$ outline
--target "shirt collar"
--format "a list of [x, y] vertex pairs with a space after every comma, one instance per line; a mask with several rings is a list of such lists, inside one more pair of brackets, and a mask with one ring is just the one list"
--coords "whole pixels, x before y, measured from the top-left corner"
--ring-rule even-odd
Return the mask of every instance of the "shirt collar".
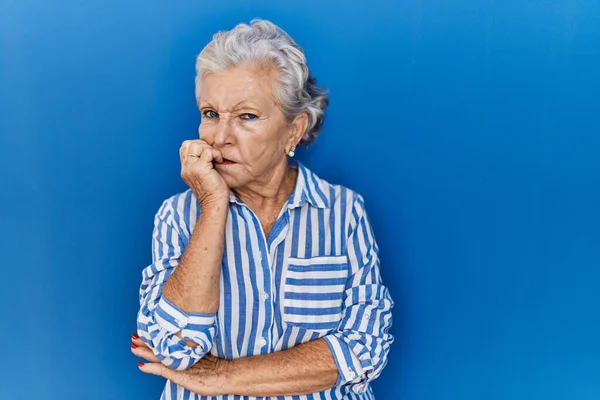
[[323, 182], [320, 178], [306, 167], [299, 161], [294, 159], [290, 159], [290, 167], [298, 169], [298, 175], [295, 188], [288, 201], [288, 207], [291, 208], [301, 207], [307, 200], [313, 207], [320, 208], [329, 208], [330, 204], [328, 198], [325, 193]]
[[[291, 158], [289, 161], [290, 167], [298, 169], [298, 174], [295, 187], [288, 199], [288, 208], [291, 209], [301, 206], [308, 201], [309, 204], [317, 208], [330, 208], [330, 203], [324, 189], [323, 181], [315, 174], [306, 167], [299, 161]], [[229, 197], [229, 201], [241, 205], [245, 204], [230, 191]]]

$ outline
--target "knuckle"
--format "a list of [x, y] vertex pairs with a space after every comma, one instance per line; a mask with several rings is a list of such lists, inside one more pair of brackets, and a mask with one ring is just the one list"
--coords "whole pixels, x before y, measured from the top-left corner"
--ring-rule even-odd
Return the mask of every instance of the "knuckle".
[[168, 375], [169, 371], [167, 367], [164, 364], [160, 363], [162, 364], [158, 364], [158, 367], [160, 375], [164, 376]]
[[143, 357], [150, 361], [153, 361], [155, 357], [153, 352], [148, 348], [143, 348], [142, 351]]

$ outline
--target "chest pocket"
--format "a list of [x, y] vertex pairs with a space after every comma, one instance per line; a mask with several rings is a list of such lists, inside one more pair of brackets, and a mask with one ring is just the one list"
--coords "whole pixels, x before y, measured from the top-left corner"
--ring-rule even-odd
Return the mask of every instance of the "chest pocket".
[[347, 256], [326, 256], [307, 258], [288, 258], [288, 268], [285, 282], [283, 319], [286, 323], [309, 330], [331, 330], [337, 327], [341, 318], [342, 300], [348, 274], [348, 267]]

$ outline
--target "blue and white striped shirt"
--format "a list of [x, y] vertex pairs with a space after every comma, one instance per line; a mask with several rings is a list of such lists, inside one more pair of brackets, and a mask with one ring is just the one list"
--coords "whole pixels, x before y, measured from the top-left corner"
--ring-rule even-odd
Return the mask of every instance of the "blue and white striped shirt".
[[[334, 388], [308, 395], [265, 397], [233, 396], [199, 396], [167, 380], [161, 399], [197, 399], [206, 400], [229, 399], [375, 399], [369, 382], [379, 376], [387, 362], [388, 349], [395, 338], [388, 332], [392, 322], [391, 309], [394, 303], [387, 288], [382, 284], [379, 268], [378, 247], [366, 214], [362, 197], [349, 189], [327, 183], [297, 161], [291, 161], [291, 166], [299, 170], [296, 185], [267, 238], [256, 215], [231, 193], [225, 233], [225, 242], [220, 283], [220, 307], [216, 314], [185, 313], [162, 296], [162, 288], [179, 261], [190, 238], [200, 212], [197, 200], [190, 189], [165, 200], [155, 217], [152, 247], [153, 263], [143, 270], [138, 318], [138, 334], [165, 365], [178, 370], [186, 370], [209, 352], [217, 357], [229, 359], [270, 353], [291, 348], [305, 342], [323, 338], [330, 347], [339, 371], [339, 378]], [[175, 334], [180, 332], [185, 339], [199, 344], [191, 348]]]

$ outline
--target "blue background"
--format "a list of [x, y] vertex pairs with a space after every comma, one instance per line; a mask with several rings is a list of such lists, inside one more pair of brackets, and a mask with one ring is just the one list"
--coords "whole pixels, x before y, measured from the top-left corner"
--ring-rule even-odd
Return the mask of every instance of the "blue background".
[[542, 0], [272, 1], [82, 1], [0, 0], [0, 190], [2, 270], [0, 296], [2, 361], [0, 365], [0, 399], [159, 399], [162, 379], [141, 374], [128, 347], [134, 329], [141, 269], [149, 263], [152, 218], [163, 199], [186, 187], [179, 177], [178, 147], [182, 140], [195, 137], [199, 119], [193, 92], [194, 58], [215, 32], [260, 15], [281, 25], [304, 47], [313, 73], [331, 92], [331, 104], [323, 136], [299, 157], [325, 179], [351, 187], [364, 195], [381, 249], [383, 277], [396, 301], [393, 332], [396, 337], [387, 368], [374, 386], [378, 399], [442, 400], [544, 399], [597, 400], [600, 396], [600, 2], [591, 0]]

